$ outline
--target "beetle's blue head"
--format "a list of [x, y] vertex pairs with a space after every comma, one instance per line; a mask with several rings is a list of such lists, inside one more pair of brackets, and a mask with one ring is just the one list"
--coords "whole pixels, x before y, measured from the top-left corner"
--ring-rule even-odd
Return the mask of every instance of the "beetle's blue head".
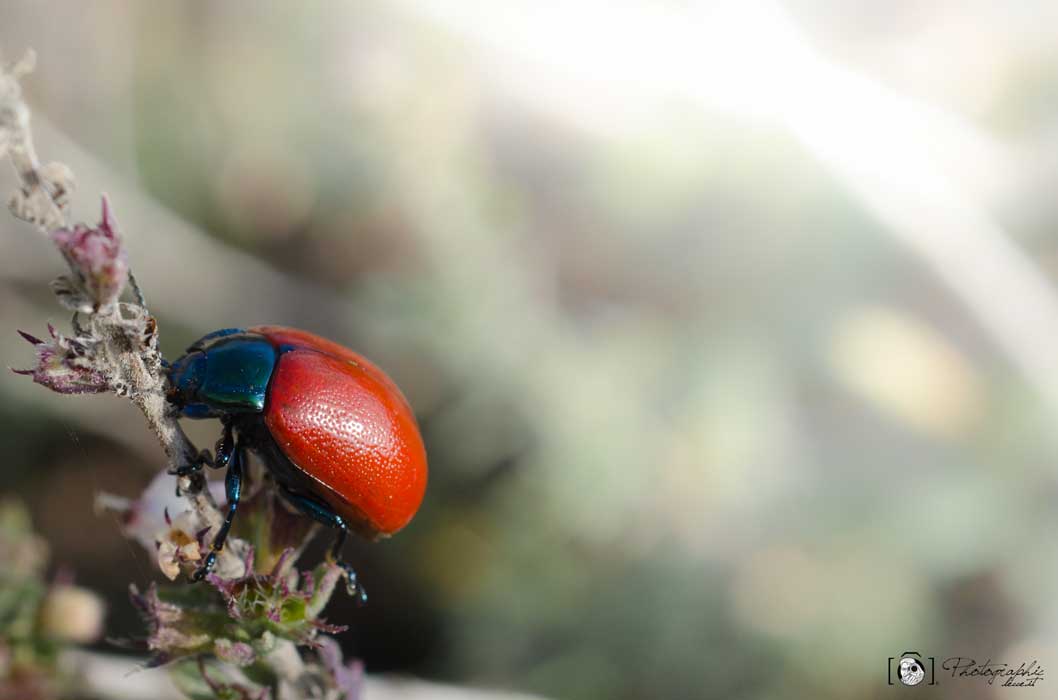
[[274, 347], [258, 334], [219, 332], [204, 338], [191, 347], [187, 353], [172, 364], [169, 370], [170, 388], [168, 398], [180, 411], [183, 416], [191, 418], [207, 418], [238, 413], [258, 413], [264, 410], [268, 385], [277, 357]]
[[200, 400], [200, 389], [204, 383], [207, 372], [207, 361], [206, 354], [201, 351], [193, 351], [183, 356], [173, 363], [169, 370], [170, 389], [168, 395], [169, 400], [181, 409], [181, 413], [188, 417], [209, 417], [208, 407]]

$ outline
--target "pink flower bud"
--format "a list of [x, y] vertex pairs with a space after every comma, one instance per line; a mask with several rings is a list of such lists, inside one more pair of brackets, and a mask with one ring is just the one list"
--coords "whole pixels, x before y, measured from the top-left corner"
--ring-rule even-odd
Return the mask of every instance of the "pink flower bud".
[[54, 242], [80, 277], [95, 310], [114, 303], [120, 295], [128, 277], [127, 253], [117, 232], [117, 224], [110, 210], [108, 199], [102, 198], [102, 219], [96, 229], [78, 223], [72, 229], [62, 228], [53, 231], [51, 235]]
[[67, 394], [99, 393], [106, 391], [110, 388], [105, 376], [94, 364], [91, 355], [91, 347], [86, 340], [60, 335], [50, 323], [48, 327], [50, 340], [45, 341], [19, 330], [20, 335], [35, 346], [37, 361], [36, 368], [25, 370], [12, 370], [18, 374], [31, 376], [35, 382], [58, 393]]
[[244, 642], [237, 642], [224, 638], [219, 638], [214, 641], [214, 652], [220, 660], [239, 666], [247, 666], [253, 663], [256, 659], [256, 654], [252, 646]]

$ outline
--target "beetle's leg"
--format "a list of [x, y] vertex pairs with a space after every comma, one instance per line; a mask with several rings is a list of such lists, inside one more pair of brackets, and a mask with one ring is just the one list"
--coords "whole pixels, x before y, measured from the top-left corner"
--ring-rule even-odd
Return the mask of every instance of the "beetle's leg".
[[367, 604], [367, 592], [360, 583], [353, 567], [342, 559], [341, 550], [346, 538], [348, 531], [344, 522], [339, 516], [334, 516], [341, 522], [335, 539], [327, 555], [329, 560], [333, 562], [345, 572], [347, 580], [347, 587], [349, 594], [353, 596], [360, 605]]
[[[224, 431], [221, 438], [217, 443], [215, 450], [215, 457], [211, 457], [207, 450], [203, 450], [196, 461], [188, 465], [184, 465], [169, 472], [179, 478], [197, 473], [201, 470], [203, 465], [218, 469], [226, 467], [231, 459], [235, 449], [232, 425], [230, 421], [224, 421]], [[177, 497], [182, 496], [178, 481], [176, 492]], [[198, 485], [204, 485], [204, 481]]]
[[336, 539], [328, 554], [328, 558], [341, 568], [346, 575], [348, 592], [360, 605], [367, 604], [367, 592], [359, 582], [355, 571], [351, 565], [341, 559], [340, 552], [348, 531], [348, 527], [343, 518], [336, 513], [327, 506], [314, 499], [299, 494], [289, 489], [284, 485], [280, 485], [283, 496], [293, 505], [305, 514], [317, 521], [327, 526], [339, 530]]
[[226, 420], [223, 425], [223, 432], [222, 436], [218, 441], [215, 447], [215, 456], [211, 464], [209, 464], [212, 468], [219, 469], [227, 467], [235, 451], [235, 443], [233, 433], [233, 427], [231, 422]]
[[178, 477], [187, 476], [200, 471], [203, 465], [213, 466], [214, 460], [207, 450], [202, 450], [194, 461], [188, 464], [182, 465], [174, 469], [170, 469], [168, 473]]
[[170, 469], [168, 473], [177, 477], [176, 496], [179, 498], [182, 494], [179, 483], [180, 477], [190, 476], [192, 482], [191, 491], [197, 491], [205, 486], [205, 481], [200, 472], [203, 465], [213, 465], [213, 459], [207, 450], [202, 450], [197, 457], [192, 463], [183, 465], [174, 469]]
[[202, 565], [192, 576], [193, 581], [201, 581], [215, 566], [217, 554], [223, 549], [239, 504], [242, 489], [243, 467], [245, 459], [245, 453], [242, 444], [237, 444], [228, 456], [228, 469], [225, 480], [228, 504], [227, 514], [222, 525], [214, 539], [210, 551]]

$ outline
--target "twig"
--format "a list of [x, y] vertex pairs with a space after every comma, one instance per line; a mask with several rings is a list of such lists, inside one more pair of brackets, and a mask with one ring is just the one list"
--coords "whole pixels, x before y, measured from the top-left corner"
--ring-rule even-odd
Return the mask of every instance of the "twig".
[[[13, 165], [21, 186], [10, 199], [11, 214], [34, 225], [60, 247], [72, 274], [56, 280], [53, 287], [62, 304], [88, 317], [87, 324], [75, 323], [75, 338], [67, 339], [53, 333], [52, 343], [38, 342], [38, 359], [50, 360], [54, 366], [35, 369], [34, 379], [54, 390], [69, 394], [106, 389], [129, 398], [140, 410], [162, 446], [173, 472], [201, 462], [202, 456], [183, 431], [165, 398], [166, 382], [162, 357], [157, 348], [157, 325], [144, 304], [143, 295], [124, 261], [125, 254], [105, 199], [103, 219], [98, 229], [70, 227], [68, 195], [74, 184], [72, 171], [60, 162], [41, 165], [34, 148], [30, 123], [31, 113], [22, 96], [19, 78], [32, 70], [36, 58], [31, 50], [19, 61], [0, 69], [0, 157], [6, 156]], [[214, 506], [199, 474], [182, 478], [181, 486], [196, 499], [207, 499], [209, 506]], [[90, 371], [103, 378], [99, 385], [86, 386], [83, 381], [71, 388], [70, 375], [81, 378]], [[131, 283], [135, 302], [118, 301], [127, 281]], [[100, 251], [100, 238], [107, 237], [114, 243], [108, 251]], [[70, 357], [71, 346], [78, 351], [76, 358]]]
[[[126, 533], [156, 550], [163, 573], [173, 579], [186, 567], [198, 567], [207, 533], [216, 531], [222, 519], [199, 467], [210, 460], [209, 452], [200, 452], [186, 436], [167, 397], [166, 364], [158, 349], [158, 327], [146, 306], [143, 293], [130, 270], [125, 249], [107, 199], [103, 198], [101, 222], [94, 227], [71, 222], [68, 199], [73, 183], [72, 171], [63, 164], [40, 165], [33, 145], [29, 113], [17, 79], [33, 68], [32, 52], [19, 62], [0, 68], [0, 157], [10, 159], [21, 185], [9, 202], [12, 214], [32, 224], [58, 247], [70, 270], [51, 284], [58, 301], [73, 313], [73, 336], [66, 336], [49, 325], [47, 340], [19, 331], [36, 348], [36, 367], [18, 371], [57, 393], [74, 394], [111, 392], [128, 398], [141, 412], [162, 446], [190, 509], [172, 520], [165, 508], [163, 535], [150, 524], [150, 497], [135, 503], [111, 498], [102, 501], [122, 501]], [[268, 576], [254, 573], [252, 547], [232, 536], [207, 581], [225, 596], [227, 608], [219, 606], [207, 589], [200, 589], [198, 615], [187, 612], [193, 603], [162, 601], [155, 586], [142, 596], [133, 589], [133, 597], [151, 627], [152, 664], [212, 652], [237, 678], [236, 666], [259, 662], [277, 680], [279, 700], [354, 698], [358, 693], [359, 679], [336, 651], [318, 662], [306, 663], [299, 654], [298, 645], [316, 645], [319, 633], [341, 631], [319, 618], [342, 571], [328, 563], [309, 576], [292, 570], [293, 558], [307, 539], [286, 551]], [[188, 625], [207, 616], [203, 609], [224, 620], [192, 634]], [[214, 630], [227, 628], [242, 625], [246, 643], [219, 637]], [[289, 599], [296, 599], [302, 614], [282, 617], [279, 612]], [[134, 300], [120, 300], [127, 286]], [[278, 553], [261, 552], [273, 560]], [[202, 679], [214, 687], [203, 670]], [[184, 620], [178, 632], [175, 620]], [[302, 529], [307, 538], [313, 528]]]

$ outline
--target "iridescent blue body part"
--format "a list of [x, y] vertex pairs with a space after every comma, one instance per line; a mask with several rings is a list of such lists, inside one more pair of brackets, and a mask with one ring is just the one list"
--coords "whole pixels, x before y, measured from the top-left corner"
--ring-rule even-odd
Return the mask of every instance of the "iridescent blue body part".
[[236, 329], [228, 329], [210, 334], [190, 347], [188, 353], [174, 363], [169, 372], [171, 385], [170, 400], [179, 407], [183, 416], [191, 418], [208, 418], [243, 413], [259, 413], [264, 410], [269, 382], [277, 360], [277, 351], [271, 343], [261, 336]]

